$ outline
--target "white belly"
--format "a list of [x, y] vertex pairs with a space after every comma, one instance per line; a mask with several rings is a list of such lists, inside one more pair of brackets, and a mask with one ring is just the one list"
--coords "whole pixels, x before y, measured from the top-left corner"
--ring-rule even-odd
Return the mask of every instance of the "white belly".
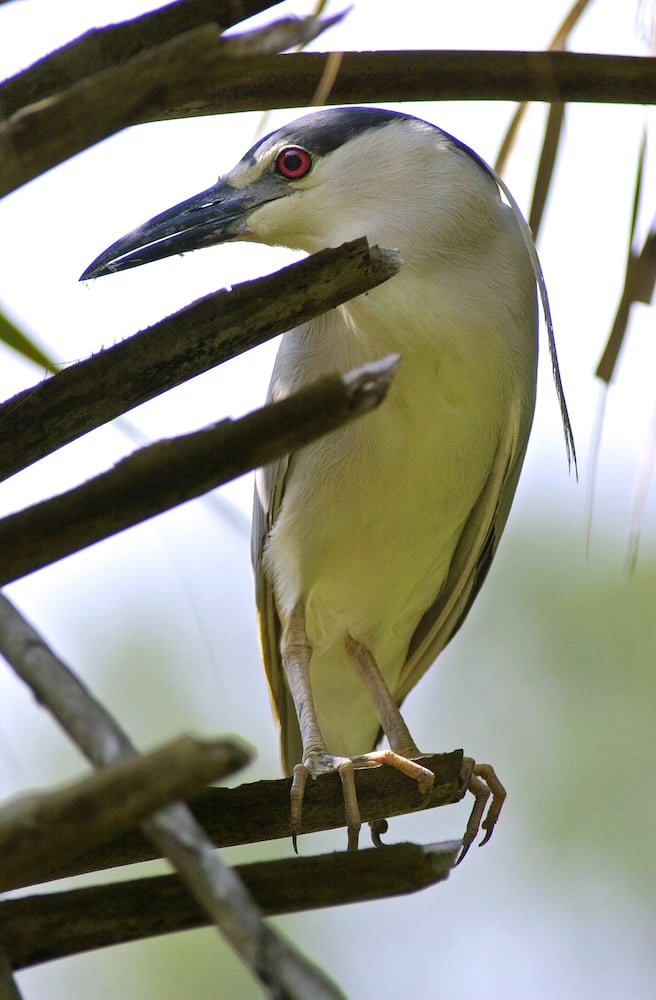
[[[308, 638], [312, 646], [311, 683], [320, 726], [330, 752], [349, 755], [370, 750], [380, 725], [359, 677], [345, 656], [344, 639], [348, 632], [369, 646], [392, 693], [397, 684], [412, 635], [422, 615], [439, 593], [464, 524], [482, 488], [493, 461], [507, 407], [494, 374], [505, 367], [507, 388], [515, 383], [505, 357], [498, 356], [504, 339], [487, 336], [479, 345], [471, 332], [453, 331], [452, 343], [431, 331], [409, 343], [399, 343], [398, 325], [377, 324], [375, 347], [358, 336], [357, 310], [350, 313], [334, 312], [315, 326], [288, 335], [289, 372], [303, 370], [307, 381], [323, 371], [343, 370], [396, 349], [403, 358], [387, 399], [377, 411], [293, 455], [281, 507], [267, 549], [267, 564], [273, 577], [282, 621], [300, 599], [304, 603]], [[357, 301], [365, 312], [370, 304], [362, 299]], [[284, 353], [279, 375], [284, 383]], [[337, 327], [346, 317], [348, 330]]]

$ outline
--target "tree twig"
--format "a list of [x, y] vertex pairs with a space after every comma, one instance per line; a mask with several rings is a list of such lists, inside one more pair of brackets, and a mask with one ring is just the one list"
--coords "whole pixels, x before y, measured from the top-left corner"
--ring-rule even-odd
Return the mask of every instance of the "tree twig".
[[228, 776], [249, 762], [250, 756], [243, 747], [228, 739], [204, 741], [187, 737], [181, 737], [156, 750], [109, 765], [81, 780], [46, 793], [23, 795], [0, 808], [0, 892], [20, 886], [49, 880], [52, 871], [65, 866], [80, 853], [80, 847], [92, 852], [100, 845], [136, 827], [154, 811], [174, 801], [184, 800], [198, 793], [208, 783]]
[[0, 997], [4, 1000], [22, 1000], [22, 998], [15, 980], [12, 974], [12, 969], [4, 947], [0, 944]]
[[[517, 106], [501, 143], [494, 166], [499, 174], [504, 174], [506, 164], [518, 135], [520, 127], [529, 105], [526, 100], [521, 100]], [[573, 6], [566, 14], [563, 20], [557, 29], [548, 46], [548, 50], [552, 51], [565, 49], [570, 35], [591, 0], [575, 0]]]
[[[203, 25], [139, 53], [132, 58], [80, 80], [68, 88], [18, 110], [5, 122], [0, 123], [0, 197], [71, 155], [82, 150], [122, 128], [150, 117], [164, 109], [167, 117], [173, 101], [180, 99], [194, 103], [203, 78], [223, 64], [229, 75], [233, 64], [256, 61], [270, 56], [272, 49], [282, 50], [306, 43], [341, 19], [342, 14], [323, 20], [316, 18], [289, 18], [237, 36], [222, 37], [216, 24]], [[106, 102], [105, 111], [101, 111], [98, 102]]]
[[[19, 968], [91, 949], [206, 925], [208, 918], [172, 875], [149, 878], [7, 901], [0, 904], [0, 934], [14, 967]], [[447, 878], [457, 858], [461, 841], [425, 846], [411, 844], [303, 858], [294, 858], [238, 866], [236, 870], [266, 916], [276, 915], [381, 898], [418, 891]]]
[[528, 223], [536, 243], [548, 197], [550, 193], [553, 176], [565, 119], [565, 104], [556, 102], [550, 105], [532, 196]]
[[371, 411], [383, 401], [399, 360], [396, 355], [363, 366], [345, 375], [326, 376], [282, 400], [259, 409], [238, 420], [226, 420], [190, 434], [163, 440], [135, 451], [111, 469], [72, 489], [0, 520], [0, 581], [2, 585], [155, 515], [198, 496], [250, 470], [262, 466]]
[[241, 21], [278, 4], [281, 0], [178, 0], [159, 9], [148, 12], [136, 18], [90, 30], [67, 44], [45, 56], [29, 67], [0, 84], [0, 117], [8, 118], [22, 107], [41, 101], [87, 77], [122, 63], [144, 51], [200, 26], [214, 24], [221, 29], [226, 29]]

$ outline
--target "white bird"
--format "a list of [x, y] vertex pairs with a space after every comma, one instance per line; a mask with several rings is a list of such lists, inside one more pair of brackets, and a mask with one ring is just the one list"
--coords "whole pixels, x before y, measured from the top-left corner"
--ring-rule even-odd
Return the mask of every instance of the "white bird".
[[[312, 252], [366, 235], [371, 243], [400, 250], [402, 271], [377, 288], [283, 335], [268, 398], [278, 400], [327, 372], [342, 372], [394, 352], [402, 359], [385, 403], [369, 416], [332, 433], [264, 470], [258, 475], [253, 526], [253, 552], [264, 663], [279, 723], [284, 770], [292, 774], [292, 827], [295, 844], [306, 777], [337, 769], [342, 780], [350, 847], [356, 847], [360, 823], [353, 769], [387, 763], [417, 780], [421, 792], [430, 789], [434, 776], [415, 759], [421, 757], [398, 708], [463, 622], [487, 574], [510, 509], [527, 446], [535, 402], [538, 334], [537, 287], [542, 295], [569, 456], [573, 456], [573, 442], [560, 381], [544, 282], [529, 229], [503, 182], [471, 149], [431, 124], [405, 114], [370, 108], [342, 108], [309, 114], [262, 139], [215, 186], [160, 215], [110, 247], [82, 275], [91, 278], [182, 251], [229, 240], [247, 240]], [[506, 793], [489, 765], [476, 765], [469, 785], [477, 798], [464, 841], [465, 851], [476, 834], [490, 789], [494, 797], [483, 825], [488, 840]], [[383, 731], [390, 749], [374, 750]]]

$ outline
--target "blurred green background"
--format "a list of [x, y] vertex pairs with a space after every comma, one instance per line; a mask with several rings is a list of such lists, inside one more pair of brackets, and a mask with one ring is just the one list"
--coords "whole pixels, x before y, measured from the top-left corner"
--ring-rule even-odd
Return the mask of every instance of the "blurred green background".
[[[351, 997], [412, 995], [450, 1000], [473, 998], [650, 998], [656, 976], [653, 841], [656, 813], [651, 776], [654, 740], [656, 561], [647, 558], [631, 580], [621, 572], [622, 550], [600, 543], [586, 561], [581, 534], [566, 519], [536, 517], [537, 501], [524, 496], [484, 591], [461, 635], [407, 701], [409, 725], [423, 749], [440, 750], [463, 746], [468, 754], [493, 762], [510, 793], [492, 843], [471, 855], [446, 883], [415, 896], [276, 920], [278, 926], [336, 978]], [[190, 524], [156, 528], [152, 548], [170, 550], [172, 536], [178, 548], [175, 573], [191, 590], [168, 608], [128, 583], [101, 616], [62, 601], [53, 611], [75, 664], [93, 665], [93, 688], [144, 747], [181, 730], [241, 733], [259, 752], [244, 778], [277, 775], [276, 746], [257, 658], [246, 565], [230, 562], [231, 538], [202, 510], [204, 547], [192, 546]], [[258, 997], [259, 989], [209, 929], [50, 964], [20, 975], [27, 997]], [[74, 767], [68, 747], [46, 719], [33, 719], [29, 734], [24, 734], [21, 766], [45, 784]], [[388, 839], [430, 842], [462, 834], [468, 806], [461, 805], [392, 821]], [[235, 861], [292, 854], [289, 841], [224, 852]], [[301, 853], [344, 848], [344, 832], [300, 838]], [[123, 557], [126, 576], [134, 557], [126, 545]], [[197, 634], [195, 615], [199, 614], [207, 649]], [[205, 601], [217, 609], [213, 619], [202, 605]], [[3, 738], [16, 745], [5, 721]]]

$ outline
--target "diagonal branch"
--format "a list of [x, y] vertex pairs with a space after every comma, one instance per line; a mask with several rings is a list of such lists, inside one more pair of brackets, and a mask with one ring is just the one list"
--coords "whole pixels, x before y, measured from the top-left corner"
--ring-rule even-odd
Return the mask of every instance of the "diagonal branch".
[[4, 1000], [22, 1000], [20, 993], [12, 973], [11, 965], [4, 947], [0, 944], [0, 997]]
[[238, 22], [277, 5], [281, 0], [179, 0], [161, 8], [123, 22], [91, 29], [78, 38], [45, 56], [29, 67], [0, 84], [0, 110], [3, 117], [8, 118], [22, 107], [35, 103], [66, 89], [79, 80], [126, 61], [142, 52], [195, 28], [213, 23], [222, 30], [230, 28]]
[[[309, 996], [330, 1000], [340, 996], [339, 991], [321, 974], [307, 963], [263, 921], [260, 913], [237, 874], [223, 863], [185, 805], [175, 804], [153, 814], [143, 825], [144, 832], [170, 861], [211, 922], [216, 924], [253, 973], [262, 983], [269, 996], [301, 1000]], [[61, 660], [56, 657], [39, 635], [4, 596], [0, 595], [0, 651], [17, 674], [31, 689], [39, 702], [44, 704], [88, 759], [98, 767], [134, 756], [136, 752], [125, 733]]]
[[78, 487], [9, 516], [0, 521], [0, 584], [5, 584], [161, 512], [196, 497], [248, 471], [267, 464], [366, 413], [382, 403], [400, 358], [394, 355], [354, 370], [344, 376], [326, 376], [280, 401], [257, 410], [236, 421], [226, 420], [201, 430], [146, 446], [116, 464], [113, 468]]
[[532, 197], [528, 221], [534, 240], [537, 242], [539, 232], [547, 200], [549, 196], [556, 161], [562, 135], [565, 116], [565, 105], [559, 102], [550, 104]]
[[644, 242], [642, 249], [638, 251], [635, 246], [635, 236], [643, 192], [647, 146], [647, 133], [644, 126], [636, 172], [636, 179], [634, 187], [628, 250], [623, 289], [611, 330], [595, 373], [597, 377], [608, 384], [612, 381], [621, 350], [626, 337], [630, 312], [633, 305], [640, 302], [648, 305], [653, 296], [656, 283], [656, 215], [653, 220]]
[[250, 756], [243, 747], [230, 740], [199, 741], [190, 737], [181, 737], [156, 750], [109, 765], [80, 780], [51, 792], [24, 795], [0, 807], [0, 892], [50, 879], [53, 872], [70, 866], [79, 855], [81, 846], [91, 852], [127, 831], [132, 831], [154, 811], [172, 802], [186, 799], [200, 792], [206, 784], [228, 776], [250, 761]]
[[215, 366], [378, 285], [399, 271], [401, 264], [398, 253], [371, 248], [364, 238], [318, 253], [267, 276], [208, 295], [153, 326], [41, 382], [0, 405], [0, 479], [4, 479], [87, 432], [167, 390]]
[[[78, 152], [124, 127], [150, 117], [157, 108], [168, 111], [176, 98], [194, 102], [202, 78], [218, 70], [221, 79], [230, 74], [235, 63], [256, 61], [311, 40], [342, 18], [341, 13], [331, 18], [287, 18], [247, 33], [223, 38], [216, 23], [203, 25], [141, 52], [132, 58], [80, 80], [62, 92], [53, 94], [17, 110], [6, 123], [0, 124], [0, 197], [61, 161], [52, 156], [64, 158]], [[98, 99], [106, 105], [99, 115]]]
[[[572, 8], [568, 11], [551, 40], [547, 48], [551, 51], [559, 51], [565, 49], [571, 33], [589, 5], [592, 0], [575, 0]], [[526, 100], [522, 100], [516, 109], [503, 139], [494, 165], [497, 172], [503, 175], [507, 161], [518, 135], [519, 130], [529, 105]]]

